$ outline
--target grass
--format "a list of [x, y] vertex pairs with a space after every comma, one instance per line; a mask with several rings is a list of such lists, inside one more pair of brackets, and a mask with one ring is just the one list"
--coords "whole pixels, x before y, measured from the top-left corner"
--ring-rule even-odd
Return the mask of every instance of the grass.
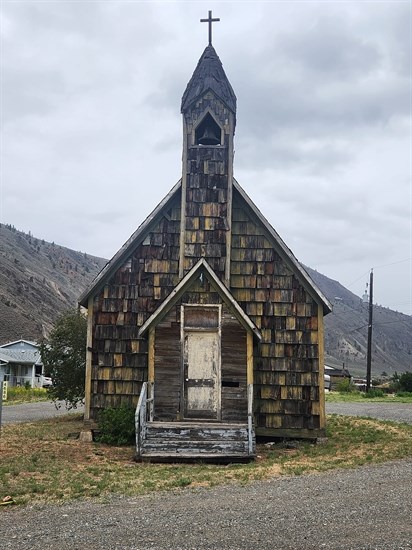
[[408, 392], [401, 392], [400, 396], [393, 394], [388, 394], [383, 397], [379, 397], [369, 398], [364, 396], [366, 395], [362, 392], [358, 392], [342, 393], [333, 391], [325, 394], [325, 398], [326, 402], [363, 402], [380, 403], [378, 402], [387, 403], [412, 403], [412, 394], [408, 394]]
[[26, 389], [25, 387], [9, 387], [7, 391], [7, 400], [3, 401], [3, 405], [14, 405], [23, 403], [32, 402], [49, 401], [50, 397], [46, 388], [30, 388]]
[[350, 468], [372, 462], [377, 463], [412, 455], [412, 426], [368, 419], [346, 417], [334, 415], [328, 416], [327, 431], [328, 441], [318, 445], [303, 443], [292, 449], [281, 443], [270, 447], [263, 445], [258, 446], [258, 456], [255, 462], [247, 464], [216, 465], [210, 464], [165, 464], [137, 463], [133, 461], [134, 447], [113, 447], [98, 443], [82, 443], [72, 435], [82, 429], [81, 415], [70, 415], [53, 419], [25, 424], [5, 425], [2, 430], [0, 440], [0, 500], [9, 494], [18, 505], [42, 501], [55, 502], [78, 498], [103, 498], [111, 494], [140, 495], [155, 491], [233, 483], [244, 484], [254, 480], [271, 478], [283, 475], [298, 475], [310, 472], [323, 471], [339, 467]]

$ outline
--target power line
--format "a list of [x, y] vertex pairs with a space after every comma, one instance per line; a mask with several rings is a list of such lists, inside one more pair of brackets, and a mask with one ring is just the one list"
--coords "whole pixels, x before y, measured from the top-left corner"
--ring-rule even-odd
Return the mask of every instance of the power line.
[[351, 283], [346, 286], [349, 287], [351, 286], [362, 278], [366, 275], [368, 275], [370, 272], [370, 270], [367, 271]]
[[391, 263], [379, 265], [374, 267], [374, 269], [376, 269], [390, 266], [395, 265], [402, 263], [409, 262], [412, 258], [406, 258], [408, 259], [401, 260]]
[[[402, 263], [408, 262], [412, 260], [412, 258], [408, 258], [394, 262], [386, 264], [382, 264], [377, 266], [372, 267], [372, 269], [379, 269], [381, 268], [399, 264]], [[352, 282], [345, 287], [348, 288], [361, 279], [366, 275], [370, 274], [370, 270], [368, 270]]]

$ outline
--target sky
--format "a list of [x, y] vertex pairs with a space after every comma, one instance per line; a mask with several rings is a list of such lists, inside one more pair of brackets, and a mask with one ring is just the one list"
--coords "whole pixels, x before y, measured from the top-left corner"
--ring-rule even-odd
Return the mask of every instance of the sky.
[[238, 99], [234, 171], [237, 180], [301, 262], [339, 282], [361, 297], [374, 267], [374, 303], [412, 315], [412, 65], [412, 1], [332, 1], [174, 2], [58, 0], [1, 1], [1, 69], [0, 220], [43, 239], [109, 260], [181, 177], [182, 138], [181, 97], [207, 42], [207, 25], [198, 21], [211, 11], [221, 21], [213, 25], [213, 43]]

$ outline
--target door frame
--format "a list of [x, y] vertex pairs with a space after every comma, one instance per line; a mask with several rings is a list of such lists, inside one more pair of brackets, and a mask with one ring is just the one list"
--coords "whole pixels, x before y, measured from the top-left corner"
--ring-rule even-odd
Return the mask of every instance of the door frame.
[[[221, 409], [221, 334], [222, 304], [195, 304], [182, 304], [180, 309], [181, 331], [181, 387], [180, 410], [180, 418], [187, 420], [196, 420], [196, 418], [186, 416], [186, 406], [187, 402], [186, 393], [185, 351], [185, 334], [191, 332], [200, 332], [217, 333], [217, 339], [218, 348], [217, 355], [216, 382], [216, 418], [203, 418], [198, 420], [204, 421], [213, 422], [221, 421], [222, 412]], [[218, 322], [216, 327], [185, 327], [185, 309], [215, 309], [218, 313]]]

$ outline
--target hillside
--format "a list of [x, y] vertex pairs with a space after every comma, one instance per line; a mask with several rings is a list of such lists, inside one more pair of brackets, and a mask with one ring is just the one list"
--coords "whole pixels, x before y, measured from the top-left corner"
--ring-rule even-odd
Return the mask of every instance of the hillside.
[[[41, 240], [10, 227], [2, 225], [0, 231], [0, 344], [17, 339], [37, 340], [47, 333], [60, 313], [76, 305], [77, 299], [105, 264], [106, 260]], [[367, 339], [368, 306], [362, 303], [361, 299], [337, 282], [307, 267], [308, 272], [322, 291], [333, 304], [333, 312], [325, 317], [325, 339], [326, 361], [329, 365], [340, 366], [344, 363], [351, 373], [360, 376], [365, 376]], [[412, 370], [412, 317], [380, 306], [374, 306], [373, 352], [372, 372], [375, 377], [384, 371], [390, 374]]]
[[21, 338], [36, 341], [48, 332], [56, 319], [63, 311], [76, 306], [78, 297], [105, 264], [106, 260], [50, 243], [19, 231], [12, 226], [0, 225], [0, 344]]
[[[366, 360], [369, 305], [363, 303], [361, 299], [337, 282], [305, 266], [305, 268], [322, 291], [333, 305], [333, 312], [325, 317], [325, 339], [326, 363], [335, 366], [341, 366], [344, 362], [352, 374], [365, 377], [366, 373]], [[390, 375], [396, 372], [412, 371], [412, 317], [374, 304], [373, 311], [372, 365], [372, 375], [377, 376], [384, 372]]]

